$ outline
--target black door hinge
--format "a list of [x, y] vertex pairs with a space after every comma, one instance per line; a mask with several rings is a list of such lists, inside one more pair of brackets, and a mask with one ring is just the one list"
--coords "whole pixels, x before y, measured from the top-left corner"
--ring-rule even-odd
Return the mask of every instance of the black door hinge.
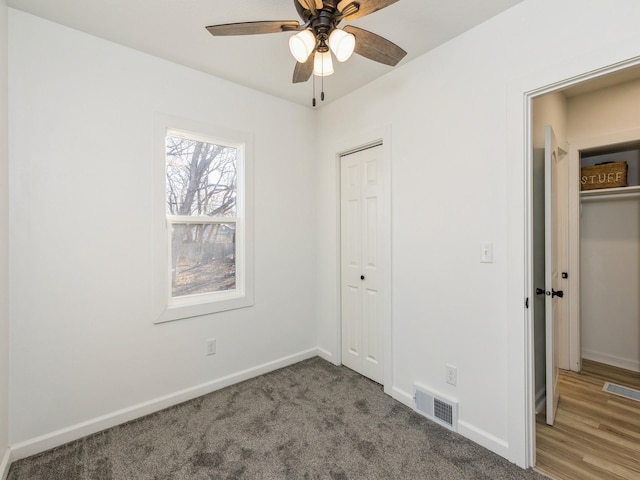
[[529, 297], [526, 297], [525, 302], [525, 308], [528, 309], [529, 307]]

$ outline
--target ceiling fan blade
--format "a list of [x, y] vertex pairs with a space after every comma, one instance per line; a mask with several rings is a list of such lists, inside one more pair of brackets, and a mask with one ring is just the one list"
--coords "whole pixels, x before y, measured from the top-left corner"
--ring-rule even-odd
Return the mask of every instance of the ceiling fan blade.
[[[345, 19], [350, 20], [354, 20], [368, 15], [399, 1], [400, 0], [361, 0], [357, 1], [351, 0], [343, 0], [338, 3], [337, 8], [340, 12], [345, 12]], [[351, 13], [354, 8], [349, 6], [354, 5], [356, 9]]]
[[390, 41], [380, 36], [368, 31], [350, 25], [343, 28], [345, 32], [353, 34], [356, 38], [355, 49], [355, 53], [380, 63], [392, 66], [395, 66], [408, 53], [401, 48]]
[[317, 11], [323, 8], [323, 1], [321, 0], [297, 0], [300, 5], [307, 10], [311, 11], [314, 15], [318, 12]]
[[302, 83], [308, 81], [313, 71], [314, 61], [314, 54], [310, 55], [308, 60], [304, 63], [297, 62], [294, 70], [293, 77], [293, 83]]
[[258, 34], [277, 33], [295, 30], [301, 24], [297, 21], [258, 21], [256, 22], [247, 22], [226, 24], [207, 26], [206, 28], [212, 35], [217, 36], [246, 35]]

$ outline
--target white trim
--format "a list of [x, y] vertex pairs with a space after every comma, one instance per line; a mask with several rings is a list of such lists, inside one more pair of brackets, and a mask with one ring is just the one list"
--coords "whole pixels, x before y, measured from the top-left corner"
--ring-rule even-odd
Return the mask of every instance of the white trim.
[[524, 468], [531, 466], [535, 461], [528, 447], [532, 444], [535, 455], [535, 425], [532, 417], [534, 378], [529, 375], [535, 368], [533, 353], [533, 308], [526, 309], [524, 305], [525, 298], [529, 298], [529, 304], [533, 307], [533, 295], [530, 294], [532, 281], [528, 274], [533, 272], [531, 252], [530, 237], [532, 217], [526, 201], [527, 195], [531, 190], [531, 179], [524, 169], [532, 162], [527, 151], [531, 140], [525, 132], [530, 130], [531, 118], [531, 109], [530, 98], [526, 97], [527, 90], [518, 82], [508, 85], [508, 105], [507, 124], [512, 128], [507, 132], [508, 150], [507, 158], [513, 159], [507, 163], [507, 224], [512, 226], [507, 231], [507, 298], [508, 372], [507, 380], [508, 408], [507, 415], [509, 443], [510, 448], [506, 458]]
[[235, 384], [288, 366], [313, 357], [319, 355], [318, 349], [314, 348], [269, 362], [166, 395], [58, 430], [11, 446], [12, 459], [17, 460], [43, 452], [81, 438], [144, 416]]
[[580, 159], [574, 143], [569, 142], [569, 179], [568, 232], [569, 251], [568, 270], [571, 274], [568, 289], [569, 312], [568, 321], [568, 358], [569, 370], [577, 372], [581, 371], [581, 342], [579, 326], [580, 322], [580, 251], [581, 247], [580, 236], [580, 204], [581, 200], [580, 191]]
[[391, 389], [391, 395], [393, 399], [403, 404], [413, 410], [414, 410], [415, 404], [413, 395], [400, 389], [394, 386]]
[[334, 345], [334, 350], [337, 354], [334, 363], [342, 364], [341, 323], [341, 214], [340, 184], [341, 156], [378, 145], [382, 145], [382, 173], [381, 194], [384, 201], [384, 208], [381, 214], [384, 231], [382, 235], [382, 250], [385, 254], [381, 260], [382, 267], [385, 274], [383, 282], [383, 322], [382, 333], [384, 337], [384, 378], [383, 385], [385, 393], [393, 397], [392, 300], [392, 263], [391, 259], [392, 245], [392, 220], [391, 161], [392, 155], [391, 126], [387, 125], [364, 132], [350, 132], [335, 143], [332, 149], [335, 153], [336, 209], [336, 245], [338, 245], [336, 252], [336, 307]]
[[317, 352], [319, 357], [337, 366], [341, 365], [340, 364], [335, 362], [335, 360], [333, 357], [332, 353], [325, 349], [320, 347], [317, 347]]
[[606, 353], [586, 349], [582, 349], [582, 358], [585, 359], [617, 367], [636, 372], [640, 372], [640, 361], [637, 359], [630, 359], [617, 356]]
[[12, 453], [11, 449], [7, 448], [0, 463], [0, 480], [6, 480], [7, 478], [12, 461]]
[[[153, 268], [151, 273], [153, 290], [153, 323], [157, 324], [166, 322], [253, 306], [254, 302], [254, 254], [253, 231], [254, 192], [253, 175], [253, 136], [249, 133], [235, 131], [201, 122], [155, 112], [154, 117], [152, 169], [153, 175], [152, 214], [153, 222], [152, 245]], [[210, 294], [199, 297], [197, 303], [191, 303], [194, 299], [170, 300], [169, 249], [169, 229], [165, 206], [166, 200], [166, 150], [163, 143], [168, 131], [186, 136], [237, 148], [239, 157], [243, 160], [238, 163], [238, 178], [244, 180], [238, 182], [237, 201], [237, 209], [239, 217], [231, 217], [228, 221], [236, 223], [236, 265], [238, 289], [228, 292], [220, 292], [220, 295]], [[220, 219], [224, 224], [224, 217], [214, 217], [216, 222]]]
[[472, 441], [480, 445], [505, 458], [509, 458], [509, 443], [477, 427], [462, 420], [458, 420], [458, 433]]
[[[509, 446], [507, 442], [492, 435], [477, 427], [462, 420], [458, 420], [458, 428], [457, 433], [480, 445], [505, 458], [508, 458]], [[412, 410], [415, 410], [415, 403], [413, 395], [402, 390], [394, 386], [391, 390], [392, 392], [392, 398], [403, 404]]]

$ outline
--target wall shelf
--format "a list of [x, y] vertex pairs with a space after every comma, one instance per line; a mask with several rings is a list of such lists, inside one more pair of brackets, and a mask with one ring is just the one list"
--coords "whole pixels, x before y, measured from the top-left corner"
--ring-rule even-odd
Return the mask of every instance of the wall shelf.
[[601, 189], [581, 191], [580, 196], [583, 201], [601, 199], [622, 199], [640, 197], [640, 185], [633, 185], [633, 186], [614, 188]]

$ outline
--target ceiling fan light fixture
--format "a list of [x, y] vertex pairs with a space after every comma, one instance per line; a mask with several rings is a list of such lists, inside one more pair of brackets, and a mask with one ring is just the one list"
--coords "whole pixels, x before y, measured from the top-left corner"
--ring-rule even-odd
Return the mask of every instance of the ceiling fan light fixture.
[[325, 52], [315, 52], [313, 74], [317, 76], [322, 77], [328, 76], [334, 73], [333, 63], [330, 50]]
[[354, 51], [356, 39], [354, 35], [336, 27], [331, 33], [329, 37], [329, 45], [339, 62], [344, 62], [350, 58]]
[[290, 37], [289, 42], [289, 48], [294, 58], [301, 63], [305, 63], [315, 48], [316, 42], [315, 36], [308, 28]]

